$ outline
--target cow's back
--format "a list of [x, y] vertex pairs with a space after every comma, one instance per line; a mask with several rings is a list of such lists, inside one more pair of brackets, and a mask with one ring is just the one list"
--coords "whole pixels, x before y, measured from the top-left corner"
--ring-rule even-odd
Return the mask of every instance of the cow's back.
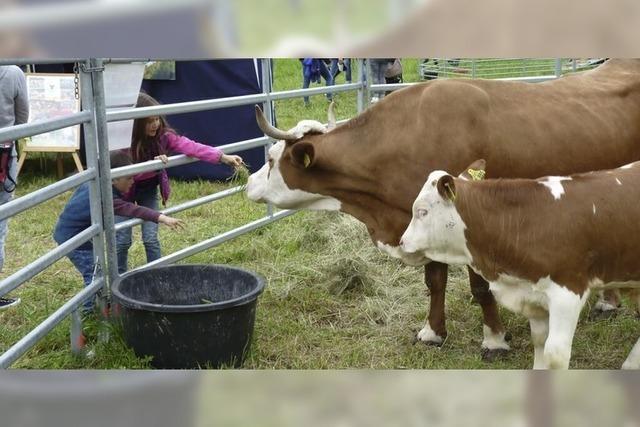
[[488, 126], [491, 130], [490, 138], [485, 149], [489, 176], [512, 177], [537, 177], [547, 175], [560, 175], [613, 168], [640, 159], [640, 70], [636, 61], [622, 61], [636, 72], [622, 72], [620, 64], [565, 77], [551, 82], [532, 84], [522, 84], [512, 83], [506, 86], [483, 84], [490, 95], [490, 111], [488, 115]]
[[536, 282], [541, 278], [549, 276], [558, 283], [577, 288], [596, 278], [606, 282], [640, 280], [640, 263], [636, 262], [640, 238], [640, 163], [632, 168], [579, 175], [570, 180], [561, 181], [563, 192], [554, 196], [549, 188], [537, 181], [529, 180], [495, 180], [473, 184], [461, 193], [461, 215], [467, 227], [466, 234], [473, 258], [480, 264], [486, 278], [495, 279], [502, 273]]
[[487, 163], [487, 176], [504, 177], [537, 177], [547, 175], [560, 175], [612, 168], [640, 159], [640, 72], [635, 61], [622, 61], [625, 65], [636, 72], [622, 71], [625, 67], [618, 63], [598, 69], [543, 83], [504, 82], [484, 80], [469, 81], [465, 83], [484, 92], [487, 100], [482, 104], [474, 100], [480, 96], [470, 89], [468, 97], [474, 101], [465, 101], [465, 97], [461, 97], [461, 102], [472, 102], [476, 105], [482, 105], [487, 111], [462, 109], [465, 115], [476, 115], [487, 122], [482, 127], [475, 122], [473, 117], [460, 117], [459, 122], [470, 134], [480, 128], [486, 135], [486, 139], [475, 144], [482, 144], [478, 149]]

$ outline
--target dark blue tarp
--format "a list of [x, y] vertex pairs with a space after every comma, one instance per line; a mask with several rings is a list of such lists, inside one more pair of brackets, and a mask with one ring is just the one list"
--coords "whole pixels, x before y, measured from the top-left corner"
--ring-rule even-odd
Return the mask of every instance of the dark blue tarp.
[[[176, 80], [143, 80], [143, 89], [163, 104], [261, 93], [260, 78], [256, 73], [253, 59], [189, 61], [176, 61]], [[245, 106], [167, 116], [169, 123], [178, 133], [198, 142], [214, 146], [218, 146], [239, 141], [263, 136], [256, 123], [254, 105]], [[224, 165], [214, 165], [204, 162], [197, 162], [169, 169], [170, 176], [184, 179], [194, 179], [198, 178], [220, 180], [230, 176], [232, 169]], [[238, 153], [250, 167], [252, 171], [259, 169], [264, 162], [264, 147], [258, 147], [253, 149]]]

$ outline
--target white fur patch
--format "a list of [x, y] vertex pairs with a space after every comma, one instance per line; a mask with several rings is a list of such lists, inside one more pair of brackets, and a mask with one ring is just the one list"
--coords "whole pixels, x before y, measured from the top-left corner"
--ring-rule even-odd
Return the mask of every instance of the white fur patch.
[[548, 309], [548, 300], [546, 295], [542, 290], [538, 288], [538, 283], [534, 283], [527, 280], [504, 274], [501, 274], [496, 281], [490, 283], [490, 289], [497, 301], [502, 305], [515, 313], [522, 314], [528, 318], [537, 318], [544, 317]]
[[563, 286], [558, 285], [548, 277], [539, 281], [549, 301], [549, 333], [544, 350], [544, 360], [548, 368], [557, 369], [568, 369], [571, 355], [572, 344], [580, 312], [589, 295], [589, 290], [583, 293], [582, 297]]
[[620, 169], [628, 169], [634, 166], [635, 162], [633, 163], [627, 164], [623, 166], [620, 167]]
[[[424, 256], [432, 260], [448, 264], [472, 264], [472, 258], [467, 246], [464, 231], [467, 228], [451, 200], [441, 198], [434, 183], [447, 173], [443, 171], [434, 171], [429, 176], [420, 193], [414, 202], [412, 210], [413, 214], [411, 222], [402, 237], [402, 250], [409, 253], [418, 252], [423, 252]], [[427, 212], [421, 216], [420, 212]]]
[[[272, 167], [267, 163], [259, 170], [250, 176], [247, 185], [246, 192], [249, 199], [256, 202], [271, 203], [280, 208], [295, 209], [326, 210], [340, 210], [341, 206], [341, 202], [334, 198], [320, 194], [307, 192], [298, 189], [292, 190], [285, 182], [279, 168], [281, 156], [284, 151], [285, 145], [285, 141], [279, 141], [270, 148], [269, 155], [272, 160]], [[312, 122], [303, 125], [299, 124], [296, 128], [300, 127], [304, 129], [308, 129], [313, 125], [314, 121], [302, 121], [305, 122]]]
[[420, 341], [425, 342], [439, 344], [443, 343], [443, 338], [439, 336], [433, 331], [428, 323], [418, 332], [417, 337]]
[[596, 212], [596, 208], [595, 204], [592, 204], [593, 208], [593, 213], [595, 216]]
[[532, 343], [534, 347], [534, 362], [533, 369], [545, 369], [546, 365], [544, 361], [544, 346], [547, 338], [549, 325], [548, 319], [541, 319], [531, 318], [529, 320], [531, 333]]
[[640, 338], [638, 340], [632, 349], [622, 366], [622, 369], [633, 369], [637, 370], [640, 369]]
[[559, 200], [564, 193], [565, 193], [563, 185], [560, 183], [563, 181], [569, 181], [573, 178], [569, 177], [550, 176], [538, 181], [541, 184], [549, 188], [555, 200]]
[[301, 120], [296, 126], [288, 131], [293, 133], [296, 138], [301, 138], [307, 133], [312, 132], [327, 133], [327, 127], [323, 124], [315, 120]]
[[504, 332], [496, 334], [492, 332], [491, 328], [486, 325], [483, 325], [483, 334], [484, 338], [482, 344], [482, 348], [485, 348], [491, 350], [499, 349], [510, 350], [510, 347], [506, 341]]
[[617, 178], [615, 178], [616, 181], [618, 185], [622, 185], [621, 181]]
[[[547, 276], [534, 283], [530, 281], [507, 275], [501, 274], [496, 282], [490, 282], [490, 289], [498, 302], [515, 312], [521, 313], [532, 320], [543, 322], [548, 318], [549, 324], [548, 337], [544, 345], [543, 358], [541, 363], [541, 351], [538, 344], [535, 354], [535, 368], [568, 368], [573, 338], [579, 314], [589, 294], [589, 290], [581, 297], [563, 286], [556, 283]], [[533, 333], [541, 333], [545, 323], [535, 323], [531, 323]], [[532, 336], [536, 341], [541, 337]]]

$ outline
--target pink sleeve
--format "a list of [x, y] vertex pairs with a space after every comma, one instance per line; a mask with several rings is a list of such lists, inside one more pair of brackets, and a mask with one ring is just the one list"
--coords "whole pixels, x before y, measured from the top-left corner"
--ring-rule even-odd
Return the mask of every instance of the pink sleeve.
[[219, 163], [223, 153], [220, 149], [193, 141], [186, 137], [177, 135], [171, 132], [167, 132], [163, 137], [165, 138], [168, 149], [171, 151], [187, 155], [187, 156], [196, 158], [200, 160], [216, 164]]

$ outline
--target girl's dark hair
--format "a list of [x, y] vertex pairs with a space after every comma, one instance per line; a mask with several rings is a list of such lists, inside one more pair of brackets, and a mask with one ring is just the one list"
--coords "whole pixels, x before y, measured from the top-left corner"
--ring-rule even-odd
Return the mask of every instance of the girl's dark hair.
[[[140, 162], [150, 160], [159, 155], [167, 154], [160, 143], [160, 136], [168, 131], [175, 132], [169, 125], [164, 116], [160, 115], [160, 126], [154, 137], [147, 137], [146, 132], [146, 126], [147, 118], [134, 119], [131, 146], [131, 156], [134, 162]], [[140, 92], [136, 104], [136, 108], [161, 105], [158, 101], [144, 92]]]

